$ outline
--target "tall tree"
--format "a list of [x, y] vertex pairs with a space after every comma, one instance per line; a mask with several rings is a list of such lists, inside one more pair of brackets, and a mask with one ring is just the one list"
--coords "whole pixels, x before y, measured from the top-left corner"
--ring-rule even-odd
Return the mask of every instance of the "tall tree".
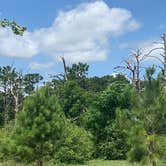
[[[163, 158], [165, 154], [164, 150], [162, 146], [162, 142], [164, 141], [165, 137], [164, 138], [166, 124], [165, 121], [166, 113], [165, 108], [166, 110], [166, 105], [165, 103], [166, 99], [164, 95], [163, 96], [163, 92], [160, 79], [155, 79], [153, 76], [155, 71], [154, 67], [147, 69], [146, 73], [146, 77], [145, 90], [135, 98], [135, 104], [133, 104], [133, 107], [130, 114], [132, 115], [130, 117], [132, 122], [129, 125], [133, 127], [127, 129], [129, 132], [129, 142], [131, 146], [130, 153], [129, 151], [129, 156], [131, 161], [147, 163], [151, 163], [153, 165], [151, 166], [156, 166], [157, 164], [157, 159], [161, 159]], [[123, 122], [124, 124], [127, 122], [129, 118]]]
[[166, 94], [166, 34], [163, 34], [162, 38], [163, 40], [164, 50], [164, 54], [160, 56], [163, 56], [164, 60], [163, 59], [164, 69], [164, 86], [165, 96]]
[[28, 94], [31, 94], [35, 89], [35, 85], [39, 83], [39, 82], [43, 80], [43, 78], [40, 74], [36, 73], [32, 73], [28, 74], [25, 74], [23, 77], [24, 92]]
[[152, 57], [153, 57], [152, 52], [156, 50], [161, 48], [154, 48], [152, 49], [150, 51], [146, 52], [146, 53], [141, 50], [143, 49], [138, 49], [131, 51], [131, 53], [127, 59], [126, 57], [123, 61], [123, 65], [117, 66], [116, 65], [115, 69], [120, 69], [123, 71], [121, 72], [126, 72], [126, 70], [130, 72], [127, 74], [132, 75], [128, 77], [131, 79], [133, 85], [139, 93], [141, 90], [141, 70], [146, 68], [145, 67], [144, 65], [143, 67], [143, 63], [147, 58]]
[[19, 113], [17, 124], [14, 135], [14, 139], [16, 144], [16, 151], [14, 155], [18, 159], [22, 161], [23, 160], [28, 162], [32, 162], [37, 161], [39, 166], [43, 166], [45, 162], [51, 159], [57, 159], [63, 162], [82, 162], [88, 159], [91, 155], [92, 144], [91, 140], [91, 135], [84, 130], [75, 125], [70, 123], [66, 118], [57, 100], [55, 95], [52, 95], [52, 90], [49, 86], [45, 86], [31, 95], [27, 97], [24, 103], [23, 107], [23, 111]]
[[12, 104], [13, 98], [13, 97], [11, 93], [11, 89], [13, 88], [13, 83], [15, 79], [17, 76], [17, 74], [15, 68], [13, 68], [9, 66], [5, 66], [0, 68], [0, 83], [1, 89], [3, 96], [3, 103], [4, 113], [3, 115], [4, 125], [6, 125], [9, 119], [9, 113], [8, 115], [9, 108], [13, 103]]
[[[39, 166], [43, 166], [46, 159], [48, 155], [53, 155], [54, 147], [53, 149], [54, 141], [55, 141], [60, 138], [65, 125], [64, 116], [58, 103], [54, 96], [50, 97], [50, 93], [49, 88], [46, 87], [27, 98], [24, 105], [23, 110], [18, 120], [18, 127], [16, 130], [16, 138], [18, 145], [20, 148], [22, 152], [22, 157], [28, 161], [37, 161]], [[27, 154], [30, 153], [29, 155]]]

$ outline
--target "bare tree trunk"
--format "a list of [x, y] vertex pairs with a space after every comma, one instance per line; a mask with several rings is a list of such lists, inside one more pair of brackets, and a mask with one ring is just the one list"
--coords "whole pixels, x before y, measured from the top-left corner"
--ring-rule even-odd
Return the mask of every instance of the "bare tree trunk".
[[14, 115], [14, 123], [16, 127], [17, 120], [17, 116], [19, 108], [19, 101], [18, 103], [19, 99], [18, 101], [18, 95], [13, 98], [15, 98], [15, 102]]
[[152, 161], [152, 166], [157, 166], [157, 164], [155, 160]]
[[5, 87], [4, 89], [4, 100], [3, 98], [4, 102], [4, 118], [3, 116], [4, 120], [4, 126], [6, 126], [8, 122], [8, 112], [7, 99], [7, 91]]
[[140, 88], [141, 90], [140, 85], [140, 59], [141, 53], [139, 49], [138, 49], [135, 54], [134, 56], [136, 61], [136, 89], [139, 93], [140, 92]]
[[136, 75], [135, 70], [136, 69], [132, 70], [132, 84], [135, 89], [136, 87]]
[[19, 93], [18, 95], [19, 91], [18, 90], [17, 92], [18, 88], [15, 93], [13, 90], [13, 88], [12, 86], [10, 90], [12, 95], [14, 99], [14, 105], [15, 103], [14, 110], [14, 123], [16, 127], [17, 117], [17, 115], [19, 108], [18, 109], [19, 105]]
[[64, 78], [66, 82], [68, 80], [67, 75], [67, 69], [65, 59], [64, 57], [61, 57], [63, 63], [64, 69]]
[[164, 42], [164, 92], [166, 95], [166, 34], [163, 34], [162, 38]]

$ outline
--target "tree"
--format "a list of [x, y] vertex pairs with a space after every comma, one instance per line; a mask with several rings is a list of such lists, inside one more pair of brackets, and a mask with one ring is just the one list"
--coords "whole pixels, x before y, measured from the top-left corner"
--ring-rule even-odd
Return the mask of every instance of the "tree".
[[79, 87], [85, 88], [86, 84], [85, 86], [86, 82], [86, 79], [88, 75], [89, 64], [88, 66], [88, 64], [79, 62], [78, 64], [72, 64], [72, 65], [70, 68], [69, 65], [66, 69], [67, 72], [67, 76], [68, 80], [74, 80], [81, 86]]
[[142, 66], [142, 65], [145, 60], [150, 57], [152, 57], [154, 56], [150, 54], [154, 53], [152, 52], [160, 48], [156, 48], [152, 49], [148, 52], [147, 53], [143, 53], [142, 49], [138, 49], [131, 51], [131, 53], [127, 59], [126, 57], [123, 61], [124, 64], [119, 66], [116, 66], [115, 69], [120, 69], [124, 72], [129, 71], [129, 77], [131, 80], [133, 87], [135, 87], [138, 92], [142, 91], [141, 90], [141, 69], [145, 69], [146, 68]]
[[29, 162], [37, 161], [39, 166], [43, 166], [45, 161], [52, 159], [58, 160], [62, 162], [73, 162], [77, 163], [79, 162], [83, 162], [91, 157], [92, 148], [93, 144], [91, 140], [91, 134], [80, 128], [71, 123], [66, 118], [57, 100], [55, 95], [52, 95], [52, 90], [47, 86], [42, 88], [35, 93], [31, 95], [26, 99], [23, 108], [23, 110], [20, 114], [17, 122], [17, 126], [14, 133], [13, 137], [15, 141], [16, 147], [16, 151], [14, 155], [17, 160], [23, 160]]
[[69, 79], [72, 80], [77, 80], [86, 78], [88, 74], [88, 71], [89, 65], [88, 65], [85, 63], [81, 63], [79, 62], [78, 64], [74, 64], [70, 67], [67, 67], [67, 74]]
[[114, 76], [110, 75], [106, 75], [101, 77], [97, 77], [97, 76], [86, 78], [84, 88], [85, 89], [89, 91], [94, 93], [98, 93], [103, 91], [106, 90], [107, 87], [111, 84], [117, 82], [115, 83], [120, 83], [124, 84], [122, 83], [126, 84], [129, 83], [128, 79], [122, 74], [117, 74]]
[[77, 123], [75, 124], [79, 124], [80, 117], [86, 112], [88, 107], [93, 99], [93, 94], [91, 94], [87, 92], [82, 88], [80, 87], [76, 81], [72, 81], [68, 80], [63, 84], [61, 84], [55, 93], [57, 94], [59, 101], [64, 112], [67, 117], [68, 118], [73, 119], [71, 120]]
[[77, 126], [71, 123], [67, 123], [69, 124], [66, 124], [66, 129], [64, 132], [64, 139], [60, 140], [60, 142], [61, 142], [57, 148], [57, 153], [56, 151], [55, 157], [56, 159], [63, 163], [71, 164], [82, 163], [82, 164], [90, 159], [92, 159], [93, 147], [93, 143], [92, 138], [93, 138], [90, 132], [88, 132], [83, 128]]
[[162, 38], [163, 40], [164, 49], [164, 53], [165, 54], [161, 55], [164, 59], [163, 63], [164, 65], [164, 91], [166, 95], [166, 34], [163, 34]]
[[[13, 104], [13, 97], [14, 97], [12, 93], [12, 92], [14, 88], [15, 81], [17, 78], [17, 73], [15, 69], [10, 66], [5, 66], [0, 68], [0, 80], [1, 92], [3, 96], [3, 118], [4, 124], [5, 126], [10, 119], [9, 118], [9, 112], [10, 108]], [[16, 102], [15, 105], [16, 107]]]
[[24, 89], [25, 93], [30, 94], [35, 90], [35, 84], [39, 83], [42, 79], [43, 81], [43, 78], [40, 74], [36, 73], [31, 73], [33, 74], [28, 74], [24, 75], [23, 79]]
[[[140, 94], [136, 97], [136, 100], [134, 105], [131, 111], [131, 119], [130, 126], [133, 126], [129, 129], [129, 142], [131, 146], [130, 153], [129, 151], [129, 156], [131, 161], [147, 163], [150, 162], [153, 166], [157, 165], [156, 161], [158, 160], [156, 159], [162, 159], [162, 158], [165, 154], [164, 150], [162, 146], [162, 142], [164, 141], [165, 137], [164, 138], [166, 124], [165, 120], [164, 120], [166, 116], [166, 105], [165, 103], [166, 99], [163, 92], [164, 92], [161, 85], [161, 80], [159, 79], [154, 79], [153, 75], [155, 71], [154, 67], [150, 68], [148, 68], [146, 72], [146, 79], [145, 90]], [[128, 121], [127, 118], [126, 121]], [[125, 125], [125, 120], [124, 123]]]
[[[85, 114], [83, 119], [84, 123], [84, 127], [92, 132], [94, 136], [95, 146], [95, 156], [98, 157], [102, 157], [106, 159], [115, 159], [119, 158], [124, 159], [126, 156], [126, 149], [128, 149], [127, 140], [126, 142], [125, 134], [119, 130], [114, 127], [114, 123], [116, 119], [116, 110], [118, 107], [122, 109], [127, 109], [131, 107], [131, 98], [130, 89], [129, 85], [120, 83], [113, 82], [105, 91], [102, 92], [90, 107], [88, 112], [86, 113]], [[123, 145], [123, 148], [118, 148]]]
[[15, 138], [17, 142], [18, 147], [17, 152], [19, 155], [19, 157], [28, 161], [36, 161], [37, 159], [39, 166], [43, 166], [45, 160], [51, 156], [53, 156], [55, 142], [61, 138], [65, 125], [65, 118], [58, 103], [54, 96], [50, 97], [50, 93], [48, 88], [46, 87], [27, 98], [24, 105], [23, 110], [20, 115], [18, 121]]
[[2, 104], [2, 112], [1, 116], [3, 116], [2, 120], [4, 125], [6, 125], [9, 121], [14, 119], [15, 123], [16, 123], [18, 111], [19, 111], [21, 104], [23, 101], [25, 93], [30, 94], [34, 89], [35, 84], [39, 82], [42, 78], [43, 77], [36, 73], [32, 74], [29, 74], [23, 75], [22, 72], [18, 72], [15, 67], [9, 66], [4, 66], [0, 67], [0, 80], [1, 96], [3, 100], [1, 100]]

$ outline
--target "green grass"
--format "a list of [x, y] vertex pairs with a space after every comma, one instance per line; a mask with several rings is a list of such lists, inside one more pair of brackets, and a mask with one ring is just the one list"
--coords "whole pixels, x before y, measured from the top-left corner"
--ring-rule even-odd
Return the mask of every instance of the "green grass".
[[[52, 163], [48, 164], [48, 163], [44, 165], [47, 166], [140, 166], [140, 164], [130, 164], [129, 162], [125, 161], [118, 161], [120, 160], [114, 161], [110, 161], [98, 160], [94, 160], [87, 163], [88, 164], [78, 165], [74, 165], [58, 164], [50, 164]], [[0, 163], [0, 166], [37, 166], [32, 164], [31, 165], [29, 164], [30, 165], [26, 164], [21, 164], [20, 162], [20, 164], [12, 162], [13, 161], [8, 161], [10, 162]], [[160, 162], [157, 166], [166, 166], [166, 162], [165, 164]], [[146, 166], [148, 166], [147, 164]]]

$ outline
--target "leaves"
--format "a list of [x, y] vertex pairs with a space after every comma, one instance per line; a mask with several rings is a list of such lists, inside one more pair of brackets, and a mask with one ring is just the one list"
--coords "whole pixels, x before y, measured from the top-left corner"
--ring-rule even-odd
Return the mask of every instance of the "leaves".
[[18, 25], [15, 21], [11, 21], [11, 22], [6, 19], [5, 19], [1, 21], [0, 22], [0, 26], [4, 27], [2, 28], [9, 27], [12, 29], [12, 30], [14, 34], [22, 36], [25, 31], [26, 31], [26, 27]]

